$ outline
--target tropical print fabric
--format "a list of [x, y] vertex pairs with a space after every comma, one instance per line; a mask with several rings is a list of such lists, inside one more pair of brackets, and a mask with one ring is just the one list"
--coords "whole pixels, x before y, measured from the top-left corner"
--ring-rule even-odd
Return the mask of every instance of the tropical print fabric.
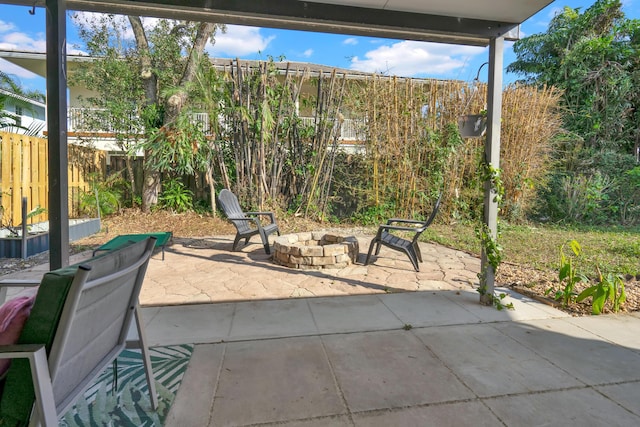
[[126, 350], [121, 353], [111, 368], [106, 369], [78, 402], [67, 413], [60, 421], [60, 427], [95, 427], [99, 426], [114, 427], [158, 427], [162, 426], [180, 385], [193, 351], [193, 345], [181, 345], [177, 346], [150, 348], [150, 356], [159, 402], [158, 410], [152, 411], [141, 354], [139, 350]]

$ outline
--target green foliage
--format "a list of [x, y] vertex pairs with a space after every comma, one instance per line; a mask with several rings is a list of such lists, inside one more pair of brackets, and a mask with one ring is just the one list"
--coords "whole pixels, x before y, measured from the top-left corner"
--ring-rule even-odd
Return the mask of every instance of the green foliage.
[[503, 253], [503, 247], [498, 242], [499, 232], [495, 237], [487, 225], [483, 223], [476, 231], [476, 236], [479, 240], [486, 256], [488, 264], [494, 269], [495, 273], [502, 261]]
[[182, 113], [175, 122], [165, 125], [158, 129], [152, 130], [147, 141], [142, 144], [146, 154], [146, 162], [151, 169], [160, 172], [169, 172], [181, 175], [192, 175], [199, 171], [205, 170], [207, 166], [207, 152], [209, 148], [204, 133], [198, 124], [193, 122], [188, 113]]
[[[44, 94], [37, 90], [29, 90], [24, 88], [16, 76], [8, 74], [0, 70], [0, 88], [21, 96], [37, 101], [41, 102], [45, 102], [46, 98]], [[2, 106], [2, 102], [6, 99], [6, 95], [0, 93], [0, 107]]]
[[[559, 250], [560, 256], [560, 264], [558, 277], [561, 288], [556, 290], [554, 296], [556, 300], [560, 300], [565, 307], [576, 298], [576, 294], [574, 290], [576, 284], [580, 282], [587, 282], [588, 280], [586, 276], [578, 271], [575, 265], [575, 260], [582, 255], [582, 249], [579, 243], [575, 240], [571, 240], [561, 246]], [[573, 255], [569, 254], [569, 256], [565, 255], [564, 248], [568, 245]], [[549, 289], [546, 293], [551, 293], [555, 289]]]
[[387, 219], [395, 216], [396, 208], [395, 203], [389, 202], [376, 206], [372, 206], [361, 212], [355, 213], [353, 216], [353, 220], [358, 223], [364, 225], [370, 225], [379, 224], [386, 221]]
[[330, 200], [330, 209], [331, 214], [339, 219], [344, 220], [351, 217], [358, 212], [361, 212], [359, 219], [362, 223], [372, 221], [367, 202], [367, 189], [369, 184], [367, 162], [365, 156], [356, 154], [348, 154], [340, 151], [335, 158]]
[[491, 186], [491, 190], [494, 195], [493, 202], [497, 203], [499, 206], [503, 203], [505, 190], [501, 175], [502, 172], [501, 169], [496, 167], [489, 162], [483, 161], [480, 168], [480, 182], [489, 182]]
[[[88, 89], [98, 92], [100, 96], [90, 99], [91, 105], [108, 111], [109, 126], [116, 131], [116, 138], [126, 152], [133, 157], [137, 143], [137, 138], [143, 135], [159, 142], [181, 135], [173, 135], [177, 129], [184, 134], [191, 132], [179, 123], [176, 130], [176, 118], [187, 104], [186, 88], [193, 78], [197, 62], [207, 58], [201, 54], [207, 41], [212, 41], [217, 30], [227, 30], [223, 25], [162, 19], [155, 21], [153, 26], [144, 26], [139, 17], [108, 14], [98, 14], [78, 19], [74, 16], [83, 48], [90, 56], [102, 59], [94, 61], [82, 72], [77, 72], [77, 78], [83, 80]], [[198, 163], [198, 156], [189, 154], [183, 140], [175, 147], [167, 145], [152, 153], [155, 163], [144, 161], [145, 175], [143, 182], [143, 209], [147, 210], [155, 202], [156, 186], [160, 179], [159, 170], [165, 170], [174, 163], [184, 173], [192, 174], [204, 167]], [[168, 148], [170, 152], [165, 158], [160, 151]], [[138, 188], [130, 176], [132, 189]], [[124, 37], [132, 31], [135, 37]], [[193, 140], [193, 145], [199, 145], [199, 141]]]
[[141, 118], [144, 125], [147, 130], [156, 129], [162, 126], [162, 124], [164, 121], [164, 110], [163, 106], [156, 104], [145, 105], [141, 111]]
[[621, 275], [616, 275], [609, 273], [605, 276], [600, 272], [599, 268], [597, 269], [599, 277], [598, 283], [585, 289], [577, 296], [576, 301], [580, 302], [592, 296], [592, 314], [597, 315], [602, 313], [604, 307], [607, 302], [611, 302], [611, 310], [614, 312], [619, 312], [621, 306], [626, 300], [624, 281]]
[[609, 150], [598, 151], [592, 150], [584, 150], [576, 158], [566, 161], [571, 170], [559, 168], [550, 175], [547, 185], [539, 194], [539, 209], [537, 216], [554, 222], [592, 224], [615, 224], [632, 225], [640, 222], [640, 182], [634, 171], [636, 167], [634, 156]]
[[[496, 223], [497, 229], [495, 234], [485, 222], [483, 217], [483, 219], [476, 229], [476, 234], [487, 262], [482, 271], [478, 273], [479, 283], [478, 291], [482, 296], [487, 295], [487, 279], [488, 269], [490, 266], [495, 276], [503, 257], [503, 246], [497, 242], [500, 235], [500, 224]], [[489, 183], [493, 196], [493, 200], [498, 206], [498, 211], [504, 200], [504, 194], [505, 190], [501, 176], [502, 170], [494, 166], [483, 158], [478, 170], [479, 176], [479, 181]], [[507, 295], [503, 293], [497, 294], [490, 295], [490, 300], [494, 307], [499, 310], [507, 309], [514, 309], [513, 303], [503, 304], [503, 300]]]
[[636, 166], [628, 170], [625, 170], [623, 174], [618, 180], [617, 194], [616, 201], [619, 209], [620, 221], [623, 225], [628, 225], [640, 223], [640, 166]]
[[159, 197], [159, 201], [158, 206], [161, 208], [168, 209], [177, 213], [182, 213], [193, 209], [193, 194], [182, 182], [177, 179], [171, 179], [163, 184], [163, 190]]
[[91, 23], [77, 21], [81, 38], [85, 40], [88, 52], [96, 60], [80, 64], [78, 68], [70, 77], [70, 84], [82, 85], [98, 95], [82, 99], [84, 106], [90, 109], [81, 117], [76, 118], [75, 128], [85, 131], [108, 131], [115, 135], [116, 142], [122, 151], [131, 152], [136, 141], [144, 132], [144, 124], [140, 112], [144, 103], [144, 90], [140, 77], [140, 68], [131, 41], [123, 38], [128, 28], [127, 22], [109, 15], [96, 15], [91, 17]]
[[506, 309], [514, 310], [515, 308], [513, 304], [514, 303], [503, 303], [503, 300], [506, 298], [507, 294], [505, 293], [499, 293], [495, 295], [492, 297], [493, 306], [499, 311]]
[[[495, 275], [503, 257], [503, 248], [498, 242], [499, 232], [495, 238], [489, 227], [485, 224], [482, 225], [476, 229], [476, 236], [479, 240], [487, 259], [487, 263], [492, 267]], [[497, 310], [510, 309], [514, 309], [513, 303], [504, 304], [503, 301], [506, 296], [506, 293], [494, 293], [491, 297], [491, 302]], [[478, 274], [480, 285], [477, 291], [482, 295], [487, 295], [486, 273], [487, 274], [486, 268]]]
[[567, 222], [586, 223], [596, 224], [605, 222], [609, 216], [604, 207], [608, 198], [608, 191], [613, 184], [610, 179], [598, 172], [592, 175], [574, 174], [560, 177], [556, 210], [557, 216]]
[[[110, 175], [103, 181], [99, 173], [92, 173], [88, 178], [90, 188], [80, 196], [80, 209], [82, 213], [90, 215], [110, 215], [118, 212], [122, 204], [122, 198], [123, 196], [121, 188], [127, 185], [118, 173]], [[100, 212], [97, 211], [99, 205]]]
[[203, 214], [208, 214], [212, 213], [211, 206], [210, 202], [208, 200], [204, 199], [197, 199], [193, 204], [193, 208], [194, 212], [195, 212], [202, 215]]
[[638, 35], [640, 31], [640, 21], [626, 19], [621, 9], [622, 3], [618, 0], [599, 0], [583, 11], [567, 7], [551, 21], [546, 33], [532, 35], [515, 43], [514, 48], [517, 58], [506, 70], [522, 75], [526, 82], [557, 87], [564, 91], [564, 103], [568, 111], [564, 120], [565, 128], [581, 136], [587, 147], [602, 148], [614, 148], [630, 152], [638, 131], [640, 97], [636, 89], [640, 78], [640, 46]]
[[626, 18], [622, 10], [622, 2], [618, 0], [598, 0], [586, 9], [566, 7], [552, 19], [546, 32], [527, 37], [515, 43], [514, 48], [517, 58], [506, 70], [522, 75], [525, 82], [541, 86], [555, 86], [563, 91], [562, 103], [564, 107], [563, 124], [568, 136], [556, 145], [553, 157], [557, 160], [556, 169], [551, 175], [547, 187], [540, 192], [541, 202], [538, 216], [557, 221], [597, 224], [617, 222], [624, 224], [632, 224], [640, 219], [640, 214], [635, 208], [638, 195], [626, 193], [626, 178], [621, 174], [634, 165], [621, 166], [625, 156], [633, 159], [632, 153], [640, 135], [640, 92], [636, 89], [640, 83], [640, 20]]

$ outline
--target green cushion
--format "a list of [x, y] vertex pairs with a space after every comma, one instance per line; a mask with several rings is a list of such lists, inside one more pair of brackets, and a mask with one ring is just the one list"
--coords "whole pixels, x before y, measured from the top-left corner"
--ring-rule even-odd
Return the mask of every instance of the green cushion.
[[[49, 353], [65, 301], [78, 266], [74, 265], [45, 274], [40, 286], [30, 315], [26, 322], [18, 342], [20, 344], [45, 343], [47, 352]], [[15, 359], [8, 370], [0, 403], [0, 426], [5, 427], [27, 425], [32, 407], [35, 399], [34, 391], [28, 359]]]
[[99, 247], [96, 251], [112, 250], [120, 247], [124, 244], [132, 242], [137, 242], [145, 239], [148, 237], [154, 237], [157, 239], [154, 247], [161, 247], [165, 245], [172, 236], [172, 232], [149, 232], [151, 233], [132, 234], [120, 235], [112, 239]]

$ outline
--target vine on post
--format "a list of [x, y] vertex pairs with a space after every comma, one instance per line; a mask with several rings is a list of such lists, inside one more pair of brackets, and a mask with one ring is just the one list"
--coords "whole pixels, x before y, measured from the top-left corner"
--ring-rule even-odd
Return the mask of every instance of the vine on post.
[[[476, 230], [476, 234], [480, 242], [485, 254], [487, 262], [483, 267], [482, 271], [478, 274], [479, 282], [478, 292], [483, 296], [488, 296], [488, 301], [495, 306], [498, 310], [514, 308], [512, 303], [505, 304], [501, 303], [507, 294], [503, 293], [488, 295], [487, 290], [487, 270], [490, 266], [495, 274], [502, 260], [503, 250], [502, 246], [498, 243], [499, 231], [499, 224], [495, 237], [487, 224], [482, 221]], [[490, 183], [492, 192], [494, 195], [493, 202], [498, 203], [498, 211], [504, 199], [504, 185], [501, 176], [501, 169], [493, 166], [492, 164], [483, 159], [480, 166], [481, 181]]]

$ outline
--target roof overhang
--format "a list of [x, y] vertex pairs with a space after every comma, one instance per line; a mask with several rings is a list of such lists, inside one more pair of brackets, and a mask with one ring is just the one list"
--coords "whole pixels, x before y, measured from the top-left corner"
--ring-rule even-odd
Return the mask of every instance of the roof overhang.
[[[486, 46], [492, 38], [518, 39], [519, 35], [519, 25], [541, 9], [550, 4], [552, 0], [433, 0], [339, 0], [317, 1], [280, 0], [141, 0], [66, 0], [66, 6], [68, 10], [86, 11], [157, 17], [298, 30], [380, 37], [399, 39]], [[34, 0], [0, 0], [5, 3], [34, 6]], [[44, 0], [35, 0], [35, 6], [44, 6]]]
[[[33, 52], [11, 51], [0, 50], [0, 58], [4, 59], [24, 69], [34, 73], [42, 77], [46, 77], [46, 53], [42, 52]], [[73, 55], [67, 54], [67, 68], [70, 73], [77, 69], [78, 65], [83, 62], [89, 62], [94, 61], [94, 58], [80, 55]]]

